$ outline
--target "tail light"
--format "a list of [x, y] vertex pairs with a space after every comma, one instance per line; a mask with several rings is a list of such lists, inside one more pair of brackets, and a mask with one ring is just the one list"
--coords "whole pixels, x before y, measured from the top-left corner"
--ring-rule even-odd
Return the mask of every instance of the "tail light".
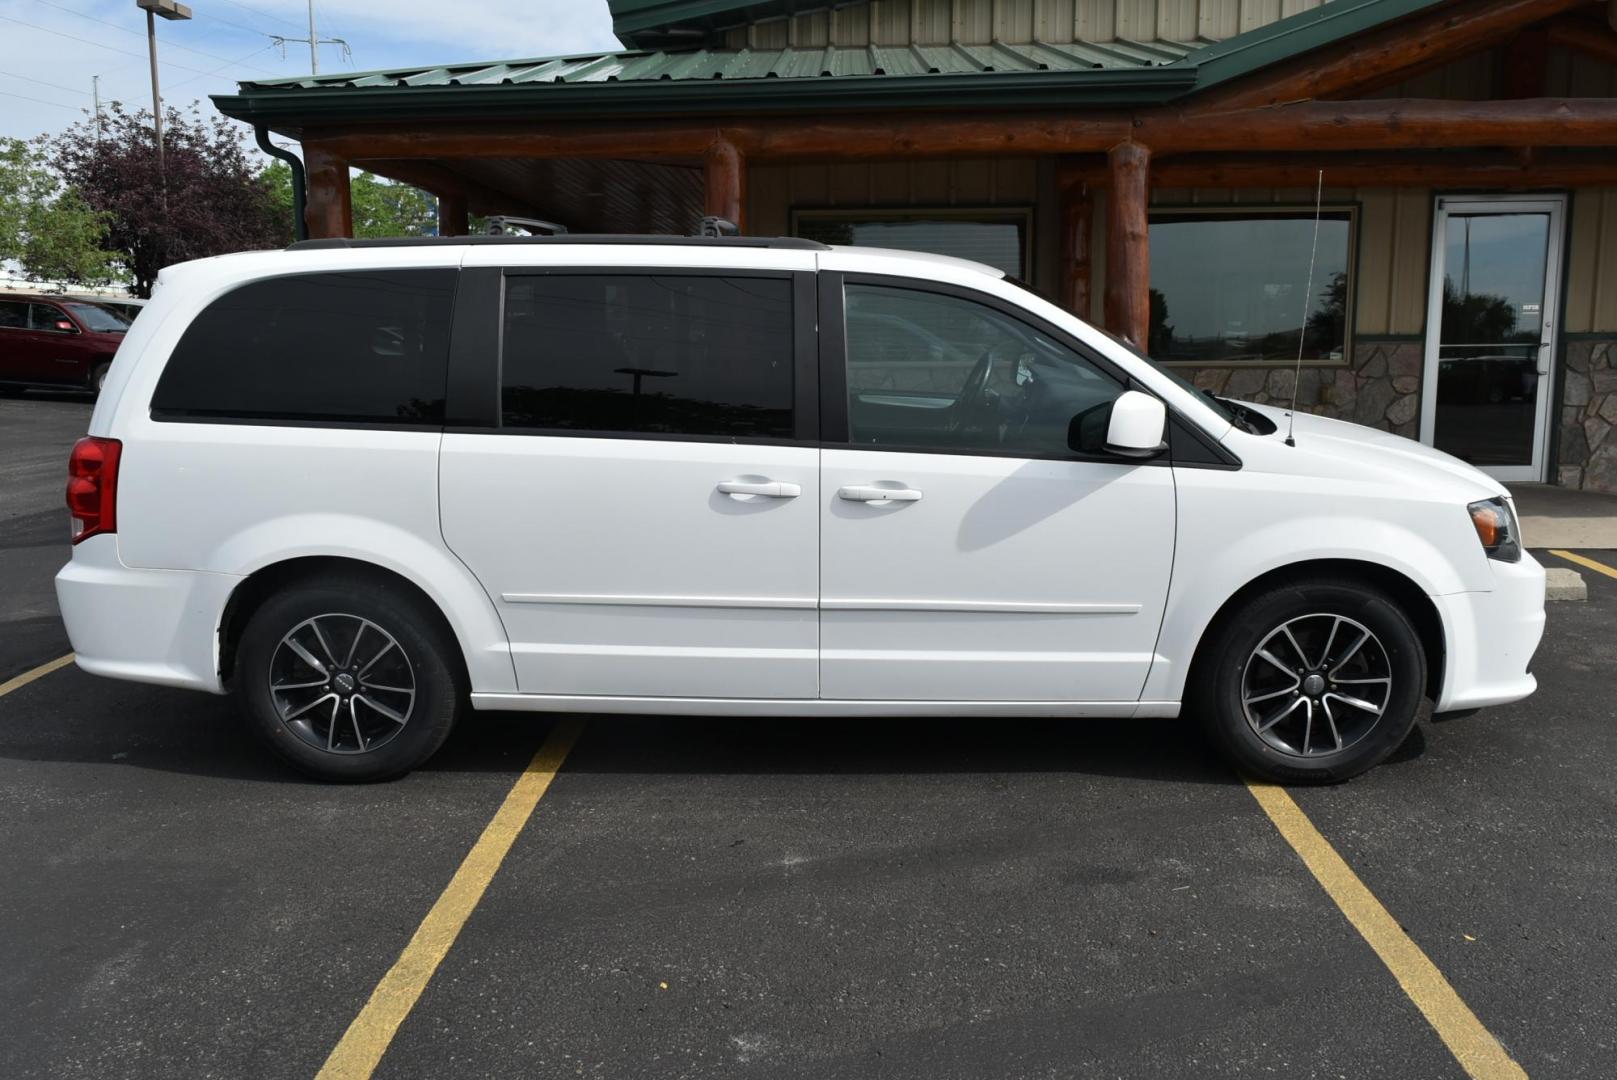
[[77, 441], [70, 455], [66, 502], [74, 520], [72, 540], [75, 544], [93, 535], [116, 532], [116, 491], [121, 442], [115, 439], [87, 436]]

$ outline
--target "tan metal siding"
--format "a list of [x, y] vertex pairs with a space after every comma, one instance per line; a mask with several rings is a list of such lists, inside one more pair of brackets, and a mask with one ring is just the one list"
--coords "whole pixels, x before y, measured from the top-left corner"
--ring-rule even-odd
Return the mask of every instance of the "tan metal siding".
[[862, 3], [729, 29], [722, 37], [726, 47], [779, 48], [784, 33], [791, 44], [848, 46], [963, 43], [984, 44], [997, 40], [1009, 43], [1132, 40], [1220, 40], [1318, 6], [1323, 0], [872, 0]]
[[1579, 189], [1573, 194], [1570, 219], [1565, 330], [1570, 333], [1617, 332], [1617, 188]]

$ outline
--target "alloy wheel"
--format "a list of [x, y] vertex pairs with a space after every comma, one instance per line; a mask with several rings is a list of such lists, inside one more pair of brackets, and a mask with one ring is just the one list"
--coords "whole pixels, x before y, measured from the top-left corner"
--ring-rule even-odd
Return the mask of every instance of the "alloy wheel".
[[1392, 662], [1383, 644], [1368, 627], [1348, 617], [1331, 613], [1314, 613], [1290, 619], [1268, 633], [1248, 657], [1241, 678], [1242, 709], [1252, 731], [1270, 747], [1288, 756], [1307, 757], [1342, 752], [1365, 738], [1380, 722], [1392, 697], [1393, 680]]
[[351, 614], [331, 613], [308, 618], [283, 635], [270, 659], [267, 686], [280, 722], [303, 742], [330, 753], [356, 754], [374, 751], [392, 741], [407, 725], [415, 707], [416, 685], [412, 663], [396, 638], [371, 620]]

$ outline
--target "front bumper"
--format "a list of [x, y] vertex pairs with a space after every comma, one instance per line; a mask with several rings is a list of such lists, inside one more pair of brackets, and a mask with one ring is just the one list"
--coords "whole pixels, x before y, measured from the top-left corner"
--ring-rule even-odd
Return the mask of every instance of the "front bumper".
[[1545, 627], [1545, 574], [1542, 566], [1525, 551], [1518, 563], [1490, 562], [1496, 586], [1490, 592], [1469, 592], [1433, 597], [1444, 623], [1446, 652], [1442, 689], [1434, 712], [1451, 712], [1509, 703], [1525, 698], [1536, 689], [1536, 678], [1527, 670]]
[[115, 678], [222, 693], [218, 661], [218, 630], [224, 607], [241, 577], [217, 573], [129, 568], [119, 560], [116, 535], [91, 536], [73, 549], [72, 558], [55, 577], [59, 606], [79, 667], [89, 672]]

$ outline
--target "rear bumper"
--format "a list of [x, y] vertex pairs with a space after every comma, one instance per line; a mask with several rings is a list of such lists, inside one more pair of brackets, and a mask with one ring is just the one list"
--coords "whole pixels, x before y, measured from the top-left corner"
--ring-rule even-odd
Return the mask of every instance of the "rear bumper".
[[72, 557], [55, 578], [59, 606], [79, 667], [96, 675], [222, 693], [218, 661], [218, 627], [225, 606], [240, 577], [225, 574], [185, 571], [134, 569], [120, 563], [115, 535], [95, 536], [74, 547]]
[[1519, 563], [1491, 563], [1496, 587], [1491, 592], [1472, 592], [1433, 597], [1445, 625], [1446, 659], [1441, 695], [1433, 711], [1449, 712], [1509, 703], [1529, 696], [1536, 687], [1536, 678], [1527, 670], [1545, 627], [1545, 574], [1543, 568], [1525, 551]]

